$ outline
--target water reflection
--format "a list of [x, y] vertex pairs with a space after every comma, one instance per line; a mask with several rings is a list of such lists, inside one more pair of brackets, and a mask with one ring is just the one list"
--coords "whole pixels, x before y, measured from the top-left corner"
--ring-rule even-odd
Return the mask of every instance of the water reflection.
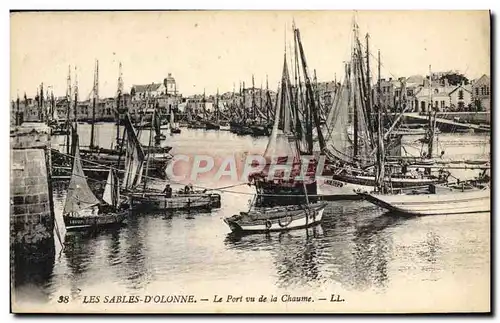
[[149, 218], [146, 216], [133, 216], [129, 217], [127, 229], [124, 235], [125, 246], [125, 266], [122, 267], [125, 273], [125, 277], [129, 282], [129, 287], [133, 289], [140, 289], [145, 282], [148, 271], [146, 261], [147, 247], [144, 242], [147, 231], [141, 228], [147, 227]]

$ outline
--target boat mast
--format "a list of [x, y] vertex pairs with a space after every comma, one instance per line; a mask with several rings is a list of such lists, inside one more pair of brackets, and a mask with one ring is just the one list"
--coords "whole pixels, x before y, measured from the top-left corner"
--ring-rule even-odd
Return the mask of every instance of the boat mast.
[[94, 76], [94, 84], [93, 95], [92, 116], [91, 129], [90, 148], [91, 148], [95, 147], [95, 120], [96, 106], [98, 98], [98, 60], [96, 60], [96, 64]]
[[77, 132], [78, 115], [77, 114], [78, 95], [78, 83], [77, 72], [77, 68], [75, 65], [75, 79], [74, 98], [74, 118], [75, 128], [75, 132]]
[[380, 49], [378, 52], [378, 84], [377, 89], [379, 94], [377, 97], [378, 102], [377, 117], [377, 125], [378, 129], [377, 134], [378, 140], [377, 159], [377, 187], [379, 192], [383, 192], [384, 178], [385, 176], [384, 171], [385, 167], [384, 162], [385, 155], [384, 146], [383, 136], [382, 117], [380, 102], [381, 84], [380, 53]]
[[[148, 152], [150, 148], [151, 150], [152, 141], [153, 127], [155, 123], [156, 113], [156, 107], [153, 111], [153, 116], [150, 128], [149, 138], [148, 145]], [[147, 182], [148, 178], [148, 174], [150, 157], [151, 154], [149, 152], [146, 157], [146, 165], [145, 176], [143, 186], [143, 191], [147, 190], [146, 189]], [[171, 115], [172, 113], [172, 107], [171, 110]]]
[[247, 119], [247, 115], [246, 102], [245, 97], [246, 99], [245, 87], [245, 83], [243, 80], [242, 85], [242, 96], [243, 94], [242, 101], [242, 106], [243, 112], [242, 110], [243, 118], [243, 120], [245, 124]]
[[120, 128], [119, 130], [120, 122], [120, 117], [121, 101], [123, 89], [122, 67], [122, 64], [120, 61], [119, 66], [119, 75], [118, 82], [117, 101], [116, 122], [116, 144], [119, 145], [120, 133]]
[[[370, 63], [369, 42], [369, 34], [367, 33], [365, 37], [366, 41], [366, 66], [367, 64], [366, 79], [367, 90], [366, 99], [366, 105], [367, 107], [370, 126], [370, 129], [374, 129], [372, 120], [371, 122], [372, 108], [372, 93], [370, 75]], [[380, 60], [379, 62], [379, 68], [380, 66]]]
[[[271, 103], [266, 100], [267, 104], [266, 105], [266, 117], [267, 121], [265, 122], [269, 123], [270, 121], [270, 109]], [[269, 95], [268, 75], [266, 73], [266, 99], [268, 99]]]
[[219, 124], [219, 88], [217, 88], [216, 99], [215, 113], [216, 115], [216, 123]]
[[254, 76], [252, 73], [252, 119], [255, 120], [256, 116], [256, 109], [255, 96], [255, 92]]
[[355, 47], [354, 45], [357, 39], [357, 34], [356, 23], [357, 22], [353, 21], [353, 32], [354, 38], [351, 50], [351, 54], [352, 60], [351, 65], [351, 71], [352, 75], [351, 80], [352, 84], [353, 104], [353, 133], [354, 131], [353, 138], [353, 155], [356, 160], [359, 152], [358, 145], [358, 112], [356, 96], [357, 88], [357, 54], [355, 51]]
[[[309, 98], [309, 100], [311, 107], [311, 112], [314, 119], [314, 123], [316, 124], [318, 139], [320, 147], [320, 151], [323, 151], [326, 146], [324, 138], [322, 133], [321, 128], [320, 122], [316, 105], [314, 101], [314, 97], [312, 89], [311, 81], [309, 77], [307, 65], [305, 56], [300, 37], [300, 33], [299, 29], [296, 29], [296, 35], [301, 57], [302, 65], [303, 69], [306, 88], [306, 93]], [[311, 133], [311, 145], [312, 143], [312, 131]]]
[[71, 102], [72, 96], [71, 91], [72, 93], [71, 78], [71, 67], [69, 64], [68, 68], [67, 85], [66, 94], [67, 104], [66, 125], [66, 132], [67, 130], [66, 137], [66, 152], [69, 156], [70, 152], [70, 120]]

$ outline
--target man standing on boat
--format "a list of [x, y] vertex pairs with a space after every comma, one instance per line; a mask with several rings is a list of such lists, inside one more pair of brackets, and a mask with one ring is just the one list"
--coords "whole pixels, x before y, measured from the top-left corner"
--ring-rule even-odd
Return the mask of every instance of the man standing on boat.
[[163, 192], [165, 194], [166, 198], [171, 198], [172, 196], [172, 187], [171, 189], [170, 184], [167, 184]]

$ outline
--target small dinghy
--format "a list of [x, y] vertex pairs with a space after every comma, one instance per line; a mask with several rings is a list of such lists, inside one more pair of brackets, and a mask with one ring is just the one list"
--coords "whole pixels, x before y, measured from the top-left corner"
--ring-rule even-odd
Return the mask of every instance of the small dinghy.
[[279, 207], [263, 208], [258, 208], [229, 217], [223, 220], [230, 228], [234, 232], [259, 232], [282, 231], [301, 228], [305, 228], [316, 224], [320, 222], [322, 218], [324, 210], [327, 204], [323, 203], [315, 203], [308, 205], [292, 205]]

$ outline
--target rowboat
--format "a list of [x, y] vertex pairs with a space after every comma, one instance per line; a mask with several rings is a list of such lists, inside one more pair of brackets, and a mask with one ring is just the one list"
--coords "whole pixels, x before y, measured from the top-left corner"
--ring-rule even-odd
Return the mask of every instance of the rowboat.
[[309, 227], [318, 224], [322, 219], [324, 210], [327, 204], [323, 202], [306, 205], [290, 205], [281, 207], [259, 208], [255, 208], [247, 212], [243, 212], [224, 219], [224, 221], [230, 228], [234, 232], [261, 232], [282, 231]]
[[418, 216], [473, 213], [490, 212], [490, 188], [487, 186], [481, 188], [469, 187], [464, 186], [463, 188], [442, 186], [435, 186], [436, 190], [428, 194], [404, 194], [388, 195], [368, 193], [357, 193], [366, 200], [376, 205], [399, 214]]

